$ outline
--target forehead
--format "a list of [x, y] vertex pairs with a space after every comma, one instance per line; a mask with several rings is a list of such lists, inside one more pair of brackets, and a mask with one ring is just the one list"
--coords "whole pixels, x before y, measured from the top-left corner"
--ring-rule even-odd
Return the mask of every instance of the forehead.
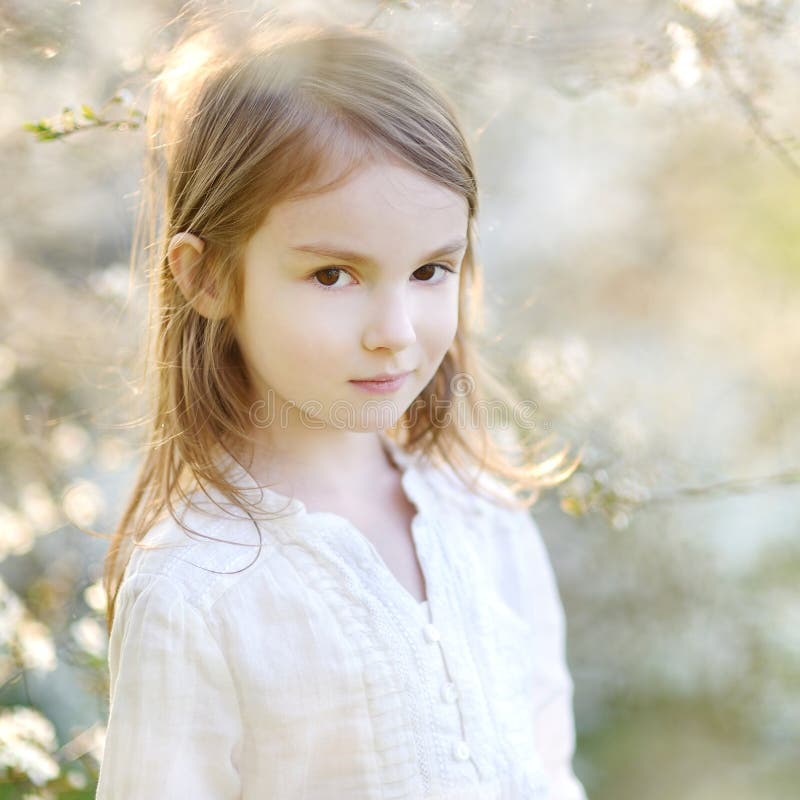
[[357, 168], [338, 186], [321, 194], [292, 199], [278, 204], [271, 209], [264, 223], [265, 232], [274, 240], [297, 243], [309, 235], [322, 239], [336, 236], [352, 243], [346, 236], [357, 237], [357, 241], [386, 241], [386, 237], [422, 241], [465, 235], [468, 218], [468, 203], [463, 196], [411, 169], [389, 161], [368, 162]]

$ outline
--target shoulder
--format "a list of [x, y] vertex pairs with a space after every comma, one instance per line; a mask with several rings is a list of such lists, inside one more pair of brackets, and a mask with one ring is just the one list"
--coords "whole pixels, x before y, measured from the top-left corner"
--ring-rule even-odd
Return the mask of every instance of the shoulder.
[[487, 524], [488, 528], [494, 529], [499, 525], [513, 524], [520, 519], [520, 514], [529, 515], [517, 496], [508, 485], [504, 484], [499, 478], [485, 470], [479, 471], [474, 470], [465, 476], [466, 482], [450, 464], [426, 465], [421, 472], [427, 484], [443, 504], [454, 510]]
[[276, 546], [275, 527], [281, 524], [279, 520], [252, 519], [241, 514], [211, 509], [211, 504], [195, 501], [190, 505], [185, 503], [176, 509], [176, 515], [168, 514], [153, 525], [134, 547], [125, 570], [120, 591], [131, 591], [151, 584], [168, 585], [181, 592], [188, 603], [201, 610], [208, 610], [224, 592], [240, 579], [247, 567], [267, 558]]
[[518, 565], [529, 564], [533, 560], [547, 562], [547, 555], [538, 525], [530, 510], [508, 486], [495, 476], [484, 471], [477, 476], [471, 485], [462, 480], [451, 466], [438, 466], [425, 469], [424, 479], [432, 494], [432, 502], [438, 517], [447, 524], [458, 517], [462, 532], [467, 535], [459, 540], [461, 545], [469, 544], [479, 555], [486, 565], [497, 570], [499, 582], [503, 582]]
[[426, 470], [426, 481], [435, 489], [442, 518], [447, 519], [456, 512], [464, 522], [462, 529], [471, 535], [461, 543], [469, 541], [490, 571], [502, 592], [523, 592], [525, 585], [551, 590], [554, 583], [554, 574], [549, 552], [532, 508], [526, 506], [510, 488], [494, 475], [484, 472], [478, 475], [473, 488], [465, 484], [450, 466]]

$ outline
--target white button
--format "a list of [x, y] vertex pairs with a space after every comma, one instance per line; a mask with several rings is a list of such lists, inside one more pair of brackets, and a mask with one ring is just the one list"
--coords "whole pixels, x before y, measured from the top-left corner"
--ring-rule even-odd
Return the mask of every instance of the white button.
[[439, 641], [440, 637], [440, 633], [437, 627], [433, 624], [429, 624], [424, 627], [424, 636], [428, 642], [433, 643]]
[[470, 755], [470, 750], [466, 742], [460, 741], [454, 744], [452, 752], [454, 759], [461, 761], [468, 759]]
[[457, 688], [453, 682], [447, 682], [442, 685], [440, 694], [443, 701], [447, 703], [454, 702], [458, 696]]

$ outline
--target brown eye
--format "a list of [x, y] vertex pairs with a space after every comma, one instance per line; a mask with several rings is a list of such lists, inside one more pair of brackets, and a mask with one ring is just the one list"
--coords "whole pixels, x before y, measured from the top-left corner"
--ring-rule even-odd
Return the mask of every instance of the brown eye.
[[[435, 276], [436, 268], [437, 265], [429, 264], [422, 267], [415, 271], [415, 275], [421, 280], [426, 281]], [[421, 271], [424, 275], [418, 275]]]
[[[436, 269], [441, 269], [443, 272], [442, 280], [445, 278], [447, 273], [455, 273], [455, 270], [445, 264], [431, 263], [417, 269], [414, 274], [418, 276], [416, 277], [423, 282], [431, 282], [431, 278], [436, 275]], [[418, 275], [422, 271], [423, 275]], [[438, 281], [437, 283], [441, 283], [443, 281]]]
[[315, 273], [315, 275], [323, 286], [332, 287], [335, 285], [341, 271], [336, 268], [326, 268]]

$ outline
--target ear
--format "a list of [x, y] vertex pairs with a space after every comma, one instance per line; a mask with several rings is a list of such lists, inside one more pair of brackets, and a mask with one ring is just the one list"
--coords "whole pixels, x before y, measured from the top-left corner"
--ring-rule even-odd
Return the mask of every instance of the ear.
[[227, 316], [226, 310], [222, 308], [213, 285], [203, 287], [197, 295], [198, 281], [203, 261], [202, 255], [205, 248], [205, 242], [200, 238], [188, 232], [182, 232], [173, 236], [169, 244], [167, 253], [170, 269], [182, 293], [198, 313], [210, 319], [221, 319]]

